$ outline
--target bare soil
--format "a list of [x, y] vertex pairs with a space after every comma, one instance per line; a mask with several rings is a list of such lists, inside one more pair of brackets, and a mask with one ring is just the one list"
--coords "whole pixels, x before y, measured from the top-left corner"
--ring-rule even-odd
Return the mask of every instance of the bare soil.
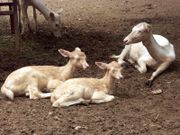
[[[45, 0], [47, 6], [56, 11], [62, 7], [65, 11], [62, 15], [62, 21], [64, 24], [63, 31], [63, 35], [61, 39], [57, 39], [51, 35], [48, 24], [40, 14], [38, 19], [39, 23], [39, 31], [37, 35], [27, 32], [22, 39], [22, 50], [20, 54], [16, 53], [14, 50], [13, 36], [10, 36], [10, 29], [7, 18], [1, 17], [0, 22], [0, 83], [2, 84], [9, 73], [18, 68], [28, 65], [63, 65], [68, 61], [57, 53], [57, 49], [60, 48], [71, 50], [78, 46], [86, 53], [91, 67], [85, 71], [78, 72], [75, 77], [100, 77], [105, 73], [94, 65], [95, 60], [99, 61], [110, 62], [109, 56], [113, 54], [119, 54], [123, 48], [122, 40], [131, 30], [134, 25], [140, 22], [145, 21], [152, 24], [154, 33], [160, 34], [165, 36], [174, 44], [176, 52], [177, 58], [170, 68], [156, 79], [152, 87], [147, 87], [144, 83], [150, 76], [154, 70], [149, 69], [147, 74], [141, 74], [131, 66], [124, 72], [125, 80], [116, 81], [113, 91], [116, 98], [114, 101], [103, 104], [91, 104], [87, 106], [83, 105], [72, 106], [67, 108], [53, 108], [49, 99], [31, 100], [25, 97], [17, 97], [14, 101], [10, 101], [1, 94], [0, 97], [0, 135], [27, 135], [31, 134], [42, 135], [69, 135], [73, 134], [80, 135], [168, 135], [180, 135], [180, 82], [180, 29], [180, 1], [178, 0], [85, 0]], [[150, 94], [152, 90], [161, 89], [163, 93], [156, 95]]]

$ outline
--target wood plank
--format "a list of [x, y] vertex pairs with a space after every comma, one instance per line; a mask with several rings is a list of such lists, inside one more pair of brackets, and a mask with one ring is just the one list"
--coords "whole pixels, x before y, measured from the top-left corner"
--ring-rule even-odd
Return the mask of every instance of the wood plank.
[[17, 4], [18, 3], [8, 2], [2, 2], [4, 3], [0, 3], [0, 6], [16, 6]]
[[0, 15], [13, 15], [14, 13], [14, 11], [0, 11]]
[[19, 25], [18, 20], [17, 5], [17, 0], [13, 0], [13, 2], [5, 2], [1, 3], [3, 2], [0, 3], [0, 7], [3, 6], [9, 6], [9, 11], [0, 11], [0, 15], [10, 15], [11, 29], [12, 33], [15, 33], [15, 39], [16, 49], [19, 53], [20, 49], [20, 36]]

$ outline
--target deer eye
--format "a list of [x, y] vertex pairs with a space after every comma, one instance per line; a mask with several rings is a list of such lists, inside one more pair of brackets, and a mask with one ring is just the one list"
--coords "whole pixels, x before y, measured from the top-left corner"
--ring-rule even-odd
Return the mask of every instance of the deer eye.
[[76, 59], [74, 57], [70, 57], [71, 61], [72, 60]]
[[116, 73], [116, 70], [112, 70], [112, 73]]
[[78, 58], [75, 60], [79, 61], [82, 59]]
[[59, 24], [55, 24], [56, 27], [59, 27]]

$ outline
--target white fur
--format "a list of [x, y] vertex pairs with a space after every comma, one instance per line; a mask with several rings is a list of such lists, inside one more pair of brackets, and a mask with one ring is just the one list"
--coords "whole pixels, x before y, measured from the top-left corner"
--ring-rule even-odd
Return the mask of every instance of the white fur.
[[161, 73], [168, 68], [171, 63], [175, 60], [175, 53], [173, 45], [164, 37], [160, 35], [152, 34], [151, 31], [151, 27], [149, 24], [145, 23], [140, 23], [133, 28], [131, 33], [123, 40], [127, 44], [119, 56], [113, 56], [114, 58], [118, 58], [118, 61], [122, 61], [121, 60], [126, 58], [130, 63], [135, 65], [135, 68], [141, 73], [145, 73], [147, 70], [147, 66], [151, 67], [158, 66], [158, 67], [151, 77], [148, 81], [149, 84], [151, 84], [155, 77], [156, 77]]
[[113, 63], [107, 64], [103, 63], [97, 64], [101, 69], [105, 69], [107, 70], [105, 75], [104, 77], [100, 79], [94, 78], [78, 78], [70, 79], [64, 82], [55, 89], [52, 94], [51, 99], [52, 104], [53, 102], [53, 107], [61, 107], [73, 105], [83, 103], [90, 103], [88, 102], [95, 103], [102, 103], [111, 101], [115, 98], [114, 97], [113, 95], [109, 95], [111, 87], [112, 84], [114, 79], [119, 79], [123, 76], [122, 75], [121, 73], [123, 68], [122, 65], [124, 64], [121, 65], [116, 62], [111, 62]]
[[[72, 52], [62, 49], [58, 51], [63, 54], [64, 53], [66, 53], [69, 58], [70, 56], [70, 59], [68, 63], [64, 66], [59, 67], [53, 66], [30, 66], [21, 68], [11, 73], [6, 79], [2, 87], [1, 88], [1, 92], [5, 95], [10, 99], [13, 100], [15, 95], [16, 96], [23, 95], [29, 96], [30, 99], [32, 99], [47, 98], [51, 96], [51, 93], [41, 93], [46, 90], [46, 91], [51, 92], [64, 81], [72, 77], [72, 75], [75, 71], [77, 68], [81, 68], [86, 69], [88, 66], [84, 52], [79, 51], [75, 50]], [[78, 62], [74, 56], [76, 56], [79, 55], [79, 58], [83, 60], [79, 61]]]

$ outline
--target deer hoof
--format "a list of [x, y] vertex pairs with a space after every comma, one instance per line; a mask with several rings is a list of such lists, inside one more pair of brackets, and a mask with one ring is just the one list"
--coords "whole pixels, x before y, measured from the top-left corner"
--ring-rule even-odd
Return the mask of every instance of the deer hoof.
[[149, 80], [145, 82], [146, 85], [150, 87], [152, 86], [152, 82], [153, 81]]

